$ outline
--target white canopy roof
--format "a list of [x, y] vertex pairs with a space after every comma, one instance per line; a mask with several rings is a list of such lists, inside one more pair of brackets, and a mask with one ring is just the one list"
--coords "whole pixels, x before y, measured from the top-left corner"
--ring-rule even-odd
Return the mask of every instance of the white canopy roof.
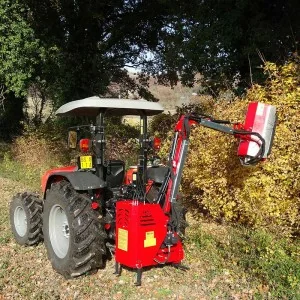
[[144, 114], [148, 116], [156, 115], [164, 111], [163, 107], [159, 103], [155, 102], [151, 102], [144, 100], [115, 99], [113, 98], [101, 98], [97, 96], [87, 98], [83, 99], [74, 101], [67, 103], [62, 106], [56, 111], [56, 115], [86, 116], [97, 116], [103, 110], [106, 114], [117, 115], [142, 115]]

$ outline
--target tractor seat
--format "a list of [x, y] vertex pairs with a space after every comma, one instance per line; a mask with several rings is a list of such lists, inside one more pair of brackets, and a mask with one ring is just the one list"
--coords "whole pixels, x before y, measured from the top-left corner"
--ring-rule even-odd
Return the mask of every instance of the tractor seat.
[[108, 162], [107, 160], [106, 173], [106, 177], [107, 187], [112, 188], [118, 187], [122, 185], [124, 179], [125, 171], [125, 162], [120, 160], [109, 160]]

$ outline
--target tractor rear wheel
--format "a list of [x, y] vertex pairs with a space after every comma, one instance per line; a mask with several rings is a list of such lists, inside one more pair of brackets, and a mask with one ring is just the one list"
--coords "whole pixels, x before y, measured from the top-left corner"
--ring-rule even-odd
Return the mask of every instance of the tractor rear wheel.
[[10, 222], [13, 234], [17, 243], [21, 245], [29, 246], [34, 245], [38, 243], [43, 239], [42, 232], [42, 202], [36, 194], [24, 192], [23, 194], [19, 193], [13, 197], [10, 206]]
[[102, 227], [98, 218], [98, 213], [91, 208], [91, 201], [86, 195], [77, 193], [67, 181], [52, 184], [51, 188], [47, 192], [44, 206], [43, 221], [43, 229], [45, 245], [47, 250], [48, 257], [51, 262], [54, 269], [66, 278], [76, 277], [84, 274], [88, 272], [93, 272], [103, 266], [103, 257], [106, 252], [105, 243], [106, 235]]

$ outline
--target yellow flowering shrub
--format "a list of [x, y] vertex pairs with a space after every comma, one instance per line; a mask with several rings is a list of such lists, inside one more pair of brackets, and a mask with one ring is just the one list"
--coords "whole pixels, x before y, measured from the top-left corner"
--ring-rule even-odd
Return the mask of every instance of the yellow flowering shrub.
[[243, 99], [238, 99], [233, 103], [216, 103], [213, 115], [217, 118], [243, 122], [248, 103], [254, 101], [263, 102], [277, 106], [278, 119], [272, 152], [268, 160], [253, 167], [242, 167], [236, 154], [238, 142], [235, 138], [200, 126], [193, 130], [188, 158], [184, 171], [182, 183], [182, 191], [191, 207], [197, 207], [202, 213], [207, 213], [214, 218], [229, 221], [234, 221], [254, 226], [274, 226], [284, 230], [300, 233], [300, 127], [299, 123], [300, 113], [300, 70], [299, 57], [283, 66], [277, 66], [272, 63], [265, 63], [264, 71], [269, 76], [265, 86], [254, 85]]

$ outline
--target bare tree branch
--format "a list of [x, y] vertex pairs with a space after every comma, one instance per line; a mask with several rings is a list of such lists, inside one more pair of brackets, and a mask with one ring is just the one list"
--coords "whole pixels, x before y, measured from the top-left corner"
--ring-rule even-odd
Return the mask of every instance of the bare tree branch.
[[0, 86], [0, 106], [4, 112], [5, 110], [5, 108], [4, 103], [6, 98], [5, 97], [5, 93], [7, 93], [7, 90], [6, 90], [4, 85], [2, 83]]

